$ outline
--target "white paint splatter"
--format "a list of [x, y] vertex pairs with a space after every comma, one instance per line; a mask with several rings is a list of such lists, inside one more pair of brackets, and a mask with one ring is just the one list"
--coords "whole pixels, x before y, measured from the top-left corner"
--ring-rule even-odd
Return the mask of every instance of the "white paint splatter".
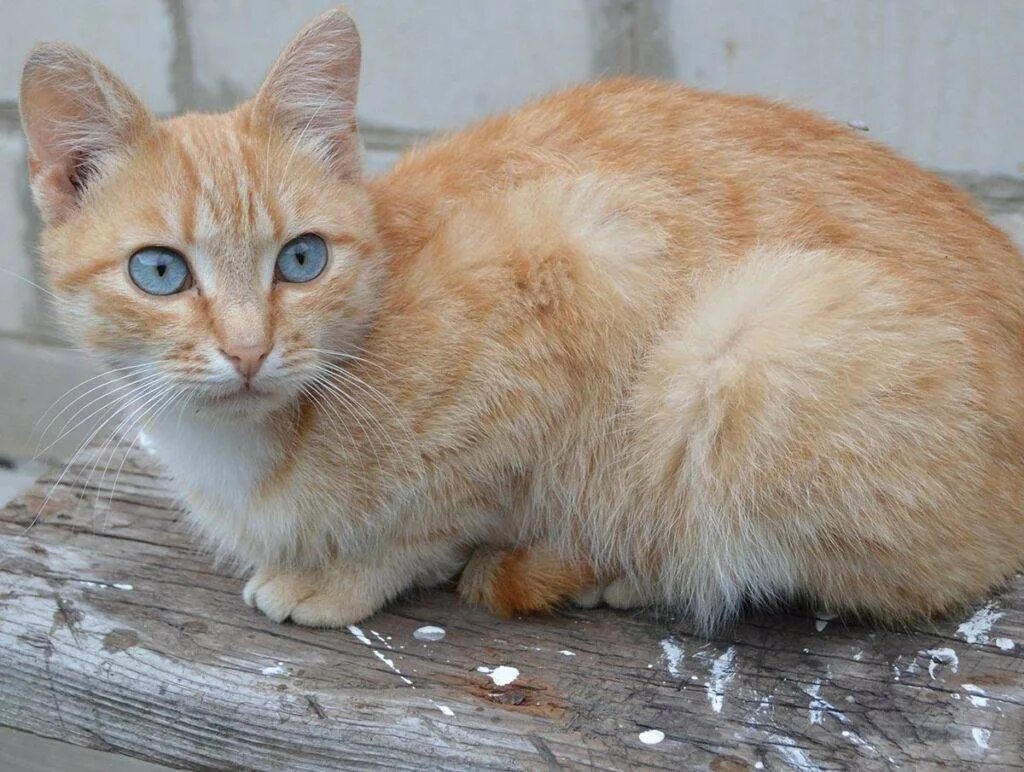
[[502, 665], [493, 669], [483, 666], [478, 667], [477, 671], [488, 675], [495, 684], [499, 686], [504, 686], [509, 684], [516, 680], [520, 675], [520, 671], [516, 668], [511, 666]]
[[976, 707], [987, 707], [989, 702], [985, 690], [974, 684], [964, 683], [961, 688], [968, 693], [968, 700]]
[[813, 685], [804, 689], [804, 691], [811, 699], [808, 708], [808, 714], [810, 723], [819, 725], [823, 723], [823, 717], [826, 713], [842, 723], [847, 723], [847, 717], [828, 701], [821, 696], [821, 679], [816, 679]]
[[808, 716], [809, 722], [813, 725], [819, 725], [823, 723], [823, 712], [820, 703], [820, 695], [821, 683], [819, 678], [813, 686], [804, 690], [806, 694], [811, 697], [808, 710]]
[[714, 712], [721, 713], [724, 701], [725, 689], [734, 676], [733, 663], [735, 656], [735, 647], [729, 647], [727, 651], [714, 660], [711, 669], [711, 677], [707, 687], [707, 695]]
[[669, 672], [675, 676], [679, 675], [679, 667], [685, 655], [684, 650], [673, 638], [669, 637], [662, 640], [660, 643], [664, 658], [666, 661]]
[[364, 644], [368, 646], [372, 645], [370, 639], [366, 637], [362, 630], [358, 627], [354, 625], [348, 625], [347, 627], [348, 631]]
[[922, 651], [920, 653], [930, 658], [928, 669], [929, 675], [935, 681], [935, 670], [938, 664], [948, 664], [954, 673], [958, 671], [958, 657], [956, 653], [953, 649], [946, 647], [939, 648]]
[[413, 633], [413, 637], [417, 640], [431, 642], [435, 642], [440, 641], [445, 638], [446, 632], [444, 628], [431, 625], [427, 625], [416, 629]]
[[449, 707], [445, 705], [434, 702], [433, 703], [442, 714], [448, 717], [453, 717], [455, 714], [453, 710]]
[[853, 656], [853, 660], [858, 662], [862, 660], [863, 656], [863, 651], [859, 651]]
[[768, 738], [777, 745], [777, 751], [787, 764], [801, 772], [819, 772], [819, 767], [815, 765], [805, 751], [796, 744], [792, 738], [782, 735], [772, 735]]
[[664, 732], [656, 729], [652, 729], [639, 733], [639, 740], [646, 745], [656, 745], [663, 741], [665, 738]]
[[413, 682], [408, 677], [404, 676], [400, 670], [395, 666], [394, 662], [379, 651], [375, 649], [371, 650], [375, 656], [387, 666], [396, 674], [399, 675], [400, 679], [407, 684], [412, 685]]
[[842, 736], [856, 746], [864, 749], [874, 754], [878, 753], [877, 749], [857, 734], [851, 731], [843, 730]]
[[125, 591], [130, 591], [134, 589], [133, 585], [120, 583], [97, 582], [85, 580], [74, 580], [79, 583], [88, 587], [99, 589], [106, 589], [111, 587]]
[[382, 662], [398, 675], [403, 682], [409, 685], [413, 684], [412, 680], [402, 674], [402, 672], [395, 666], [394, 661], [390, 659], [378, 650], [372, 648], [372, 643], [359, 627], [352, 625], [348, 625], [347, 629], [363, 644], [371, 647], [372, 653]]
[[269, 676], [280, 676], [289, 675], [289, 671], [284, 667], [282, 662], [279, 662], [275, 665], [262, 668], [260, 672], [264, 675]]
[[1015, 647], [1015, 643], [1012, 639], [1004, 637], [999, 637], [994, 640], [996, 646], [1000, 649], [1006, 651], [1011, 650]]
[[391, 647], [389, 643], [386, 638], [376, 631], [370, 630], [371, 634], [375, 636], [384, 646], [390, 649]]
[[1005, 614], [997, 611], [995, 602], [990, 602], [976, 613], [967, 621], [958, 626], [956, 633], [961, 636], [969, 643], [979, 643], [983, 644], [988, 642], [988, 634], [995, 622]]
[[991, 731], [987, 729], [974, 727], [976, 728], [972, 728], [972, 736], [976, 745], [983, 750], [987, 750], [989, 746], [988, 744], [991, 735]]
[[569, 650], [560, 650], [559, 652], [561, 655], [569, 657], [576, 656], [576, 653]]

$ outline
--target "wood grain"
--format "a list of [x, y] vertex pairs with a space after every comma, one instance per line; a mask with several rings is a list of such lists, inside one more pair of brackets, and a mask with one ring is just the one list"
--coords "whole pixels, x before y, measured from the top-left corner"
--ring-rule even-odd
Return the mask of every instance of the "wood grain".
[[[816, 769], [955, 766], [1024, 767], [1024, 579], [954, 618], [905, 632], [887, 632], [795, 612], [753, 615], [720, 639], [706, 640], [690, 635], [685, 620], [598, 610], [566, 612], [550, 618], [503, 621], [459, 603], [451, 590], [441, 589], [406, 599], [351, 631], [319, 631], [272, 623], [240, 602], [241, 579], [195, 550], [165, 481], [142, 454], [131, 453], [111, 494], [112, 479], [86, 485], [92, 459], [85, 457], [54, 487], [55, 472], [0, 514], [0, 726], [176, 767], [290, 769], [384, 766], [391, 768], [600, 768]], [[521, 675], [507, 686], [498, 686], [478, 667], [515, 666]], [[428, 623], [447, 630], [439, 642], [416, 641], [412, 631]], [[664, 733], [663, 742], [645, 745], [639, 735], [654, 728]]]

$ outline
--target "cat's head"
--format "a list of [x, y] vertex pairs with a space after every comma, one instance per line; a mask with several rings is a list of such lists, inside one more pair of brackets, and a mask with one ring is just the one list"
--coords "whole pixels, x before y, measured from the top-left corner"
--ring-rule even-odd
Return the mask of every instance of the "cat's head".
[[301, 31], [277, 61], [255, 99], [224, 115], [189, 115], [157, 121], [120, 80], [84, 52], [66, 45], [44, 44], [33, 50], [24, 68], [20, 108], [28, 142], [31, 189], [46, 224], [41, 245], [45, 271], [64, 321], [75, 338], [142, 389], [145, 384], [188, 395], [191, 403], [212, 410], [258, 413], [289, 401], [316, 378], [334, 352], [355, 353], [364, 328], [375, 311], [378, 259], [370, 200], [361, 182], [361, 147], [354, 114], [360, 62], [359, 37], [349, 17], [337, 9], [320, 17]]

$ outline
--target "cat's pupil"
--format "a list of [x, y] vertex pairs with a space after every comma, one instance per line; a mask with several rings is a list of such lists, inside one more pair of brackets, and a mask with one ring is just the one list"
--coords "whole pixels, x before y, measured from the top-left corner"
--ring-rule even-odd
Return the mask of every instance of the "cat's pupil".
[[166, 264], [160, 264], [156, 266], [156, 269], [159, 277], [163, 277], [165, 275], [167, 268]]
[[304, 264], [305, 256], [304, 252], [296, 252], [296, 260], [300, 266]]

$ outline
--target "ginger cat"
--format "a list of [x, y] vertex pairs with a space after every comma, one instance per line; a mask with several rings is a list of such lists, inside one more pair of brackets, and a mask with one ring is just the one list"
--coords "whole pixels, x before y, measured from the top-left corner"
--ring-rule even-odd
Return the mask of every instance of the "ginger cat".
[[735, 616], [744, 604], [800, 599], [843, 613], [898, 623], [945, 611], [979, 596], [1017, 571], [1024, 557], [1024, 269], [1012, 243], [952, 187], [842, 125], [762, 99], [703, 93], [672, 84], [622, 78], [568, 90], [415, 149], [380, 179], [363, 180], [355, 112], [361, 48], [352, 20], [336, 9], [307, 25], [278, 60], [255, 99], [224, 115], [190, 114], [158, 122], [111, 72], [77, 48], [42, 44], [25, 64], [21, 101], [34, 196], [47, 224], [41, 247], [48, 278], [70, 330], [123, 378], [124, 407], [144, 417], [147, 440], [176, 480], [204, 537], [253, 569], [243, 599], [273, 619], [326, 627], [356, 623], [413, 585], [433, 585], [459, 573], [462, 596], [505, 615], [548, 610], [563, 602], [681, 609], [704, 631]]

